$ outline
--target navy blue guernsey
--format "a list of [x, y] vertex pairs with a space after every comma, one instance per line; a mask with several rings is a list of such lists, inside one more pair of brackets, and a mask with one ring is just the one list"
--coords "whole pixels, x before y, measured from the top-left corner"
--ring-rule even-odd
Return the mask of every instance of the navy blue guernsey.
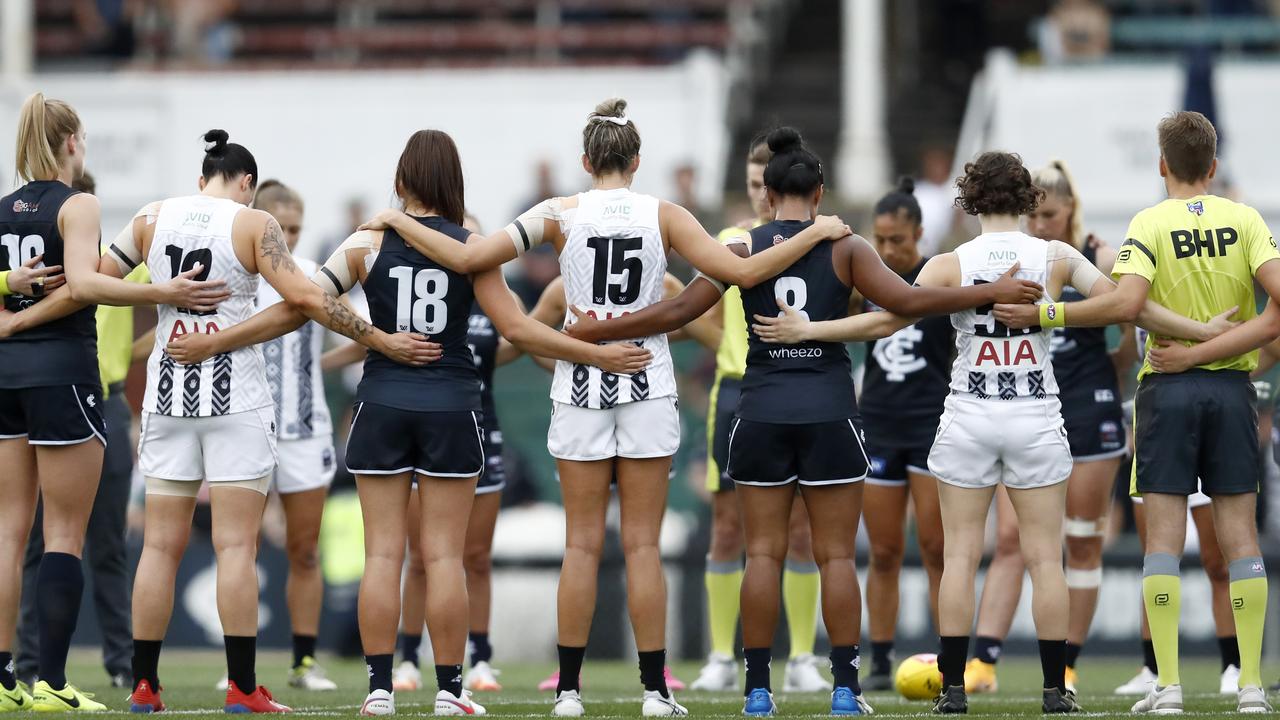
[[[882, 339], [866, 343], [865, 372], [859, 406], [864, 417], [874, 417], [885, 421], [896, 420], [931, 422], [926, 434], [932, 437], [949, 391], [952, 352], [954, 347], [953, 329], [949, 315], [940, 315], [925, 318]], [[926, 262], [927, 257], [902, 277], [908, 283], [913, 285]], [[863, 312], [875, 312], [883, 309], [864, 299]]]
[[499, 429], [493, 393], [493, 380], [496, 367], [496, 354], [500, 338], [496, 328], [478, 303], [473, 303], [469, 319], [467, 339], [480, 380], [481, 390], [482, 427], [490, 433]]
[[[0, 340], [0, 388], [16, 388], [71, 384], [99, 384], [100, 380], [97, 358], [95, 306], [90, 305], [60, 319]], [[0, 200], [0, 270], [14, 270], [32, 258], [41, 254], [45, 266], [64, 265], [64, 242], [58, 227], [58, 216], [63, 203], [79, 192], [58, 181], [32, 181]], [[4, 297], [5, 310], [16, 312], [43, 300], [14, 294]]]
[[[857, 405], [851, 374], [851, 363], [844, 343], [808, 342], [790, 345], [765, 343], [749, 330], [747, 363], [738, 410], [738, 416], [747, 421], [787, 424], [820, 423], [847, 419], [857, 416]], [[846, 317], [851, 290], [836, 274], [832, 264], [832, 242], [818, 245], [777, 276], [753, 288], [741, 290], [743, 308], [748, 320], [755, 315], [778, 315], [777, 297], [816, 322]], [[812, 221], [775, 221], [751, 230], [751, 251], [758, 253], [790, 238], [810, 225]]]
[[[1073, 402], [1092, 403], [1102, 401], [1098, 393], [1111, 392], [1106, 401], [1118, 400], [1118, 380], [1116, 370], [1109, 356], [1105, 327], [1066, 327], [1054, 329], [1051, 347], [1053, 370], [1060, 389], [1059, 396], [1063, 403], [1065, 414], [1074, 406]], [[1073, 302], [1086, 299], [1074, 287], [1063, 287], [1059, 302]], [[1087, 260], [1096, 265], [1096, 249], [1091, 236], [1081, 252]]]
[[[414, 332], [423, 334], [442, 346], [442, 358], [423, 367], [404, 366], [371, 349], [364, 364], [364, 374], [357, 390], [357, 401], [373, 403], [410, 411], [480, 411], [480, 379], [468, 345], [469, 317], [474, 298], [469, 278], [442, 266], [413, 249], [391, 228], [384, 231], [380, 249], [364, 284], [372, 325], [387, 333]], [[471, 232], [437, 216], [414, 220], [463, 243]]]

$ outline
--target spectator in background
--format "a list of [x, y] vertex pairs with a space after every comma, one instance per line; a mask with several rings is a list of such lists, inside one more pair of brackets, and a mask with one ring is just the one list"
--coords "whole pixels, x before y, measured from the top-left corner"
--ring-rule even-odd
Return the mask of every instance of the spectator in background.
[[558, 197], [562, 194], [557, 188], [551, 161], [545, 157], [537, 161], [534, 166], [534, 187], [527, 199], [519, 204], [515, 212], [510, 215], [515, 217], [549, 197]]
[[923, 233], [918, 244], [920, 253], [926, 257], [932, 257], [943, 249], [955, 226], [958, 213], [955, 203], [956, 194], [951, 175], [953, 152], [951, 148], [939, 145], [929, 145], [921, 153], [921, 175], [916, 181], [914, 195], [921, 208]]
[[85, 45], [95, 54], [118, 58], [132, 57], [136, 48], [136, 40], [133, 23], [142, 9], [142, 0], [76, 0], [73, 11], [76, 24], [84, 39]]
[[357, 195], [352, 195], [345, 203], [346, 217], [343, 225], [323, 240], [317, 252], [313, 254], [312, 259], [319, 263], [323, 263], [335, 252], [338, 247], [352, 232], [369, 218], [366, 204], [362, 197]]
[[[521, 256], [519, 275], [509, 278], [511, 288], [528, 308], [535, 307], [543, 291], [550, 282], [560, 275], [559, 259], [553, 247], [541, 245]], [[550, 159], [542, 158], [534, 164], [534, 187], [529, 199], [520, 203], [512, 216], [516, 216], [550, 197], [558, 197], [563, 194], [557, 187]]]
[[179, 61], [198, 65], [223, 63], [231, 59], [234, 48], [235, 28], [230, 19], [237, 9], [238, 0], [164, 0], [164, 7], [170, 33], [170, 48], [175, 59]]
[[1110, 15], [1106, 6], [1097, 0], [1059, 0], [1047, 16], [1040, 30], [1040, 51], [1045, 62], [1051, 64], [1073, 61], [1100, 59], [1108, 54], [1110, 49]]

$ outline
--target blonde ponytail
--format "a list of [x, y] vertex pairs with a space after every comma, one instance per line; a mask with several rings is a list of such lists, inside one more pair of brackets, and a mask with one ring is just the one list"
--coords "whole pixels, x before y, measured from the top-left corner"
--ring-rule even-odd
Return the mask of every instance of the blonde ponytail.
[[1070, 238], [1065, 239], [1074, 246], [1080, 249], [1088, 237], [1084, 228], [1082, 202], [1077, 192], [1075, 182], [1065, 162], [1059, 159], [1054, 159], [1045, 167], [1036, 171], [1033, 175], [1033, 183], [1044, 190], [1046, 195], [1069, 201], [1073, 204], [1069, 226]]
[[16, 173], [26, 182], [57, 179], [60, 170], [59, 156], [66, 138], [80, 130], [81, 124], [76, 111], [68, 104], [59, 100], [48, 100], [38, 91], [26, 99], [21, 109], [17, 134], [16, 159]]

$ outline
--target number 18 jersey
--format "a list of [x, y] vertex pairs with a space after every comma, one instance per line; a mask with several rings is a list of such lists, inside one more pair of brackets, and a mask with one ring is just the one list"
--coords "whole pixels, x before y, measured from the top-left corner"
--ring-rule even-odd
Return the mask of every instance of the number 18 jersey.
[[[1037, 326], [1021, 330], [1008, 329], [994, 317], [992, 304], [952, 314], [951, 318], [956, 334], [957, 354], [954, 362], [950, 386], [953, 393], [964, 394], [983, 400], [1043, 399], [1059, 394], [1051, 362], [1052, 331]], [[955, 249], [960, 265], [962, 287], [996, 281], [1016, 263], [1021, 263], [1016, 278], [1035, 282], [1047, 287], [1049, 243], [1017, 231], [982, 234]]]
[[[638, 194], [625, 187], [611, 190], [594, 190], [578, 194], [578, 207], [564, 210], [560, 219], [565, 242], [559, 256], [567, 302], [601, 321], [634, 312], [663, 300], [667, 255], [659, 224], [659, 200], [650, 196]], [[654, 359], [645, 370], [630, 376], [609, 373], [593, 366], [557, 361], [550, 397], [557, 402], [596, 409], [676, 394], [674, 371], [665, 334], [625, 341], [650, 349]], [[566, 322], [572, 322], [572, 313], [567, 313]]]
[[[442, 346], [443, 357], [423, 367], [404, 366], [371, 349], [364, 364], [364, 373], [357, 390], [357, 400], [409, 411], [480, 411], [480, 381], [467, 341], [470, 313], [473, 301], [473, 289], [467, 276], [445, 268], [417, 251], [392, 229], [387, 228], [363, 285], [372, 324], [385, 333], [409, 332], [420, 333]], [[465, 243], [471, 232], [438, 216], [413, 218], [423, 225]]]

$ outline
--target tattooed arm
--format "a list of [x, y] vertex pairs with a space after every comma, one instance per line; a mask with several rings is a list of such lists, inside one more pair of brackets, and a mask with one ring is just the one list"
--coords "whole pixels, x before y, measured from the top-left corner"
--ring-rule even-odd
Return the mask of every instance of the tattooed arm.
[[[420, 334], [399, 333], [391, 334], [380, 331], [358, 316], [346, 305], [314, 283], [298, 268], [284, 242], [279, 224], [273, 217], [263, 211], [249, 210], [240, 214], [252, 213], [260, 217], [252, 217], [248, 233], [253, 242], [253, 261], [260, 275], [276, 289], [290, 309], [395, 360], [406, 364], [421, 365], [438, 355], [437, 347]], [[292, 330], [306, 321], [296, 317]]]

